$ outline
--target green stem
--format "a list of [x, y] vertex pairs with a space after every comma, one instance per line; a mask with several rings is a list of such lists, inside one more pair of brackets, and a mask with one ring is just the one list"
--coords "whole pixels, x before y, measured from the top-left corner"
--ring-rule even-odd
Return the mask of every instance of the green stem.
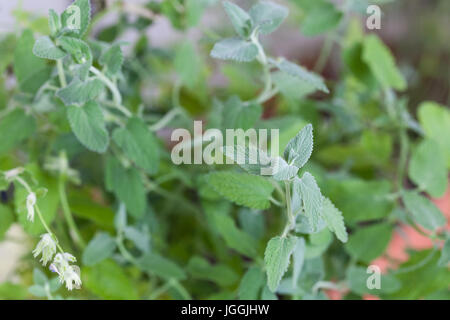
[[287, 222], [285, 228], [283, 232], [282, 237], [285, 237], [290, 230], [292, 229], [295, 224], [295, 218], [292, 212], [291, 203], [291, 184], [289, 181], [285, 181], [286, 209], [288, 221]]
[[82, 237], [71, 213], [67, 198], [65, 187], [65, 176], [63, 172], [60, 175], [58, 186], [59, 194], [64, 215], [66, 221], [69, 227], [70, 232], [69, 233], [74, 235], [74, 241], [78, 243], [83, 250], [86, 246], [86, 245]]
[[132, 117], [132, 113], [122, 105], [122, 97], [116, 85], [98, 69], [92, 66], [91, 66], [89, 70], [94, 74], [108, 87], [111, 92], [113, 96], [114, 106], [128, 117]]
[[326, 65], [332, 51], [333, 45], [333, 36], [331, 35], [327, 36], [325, 40], [318, 59], [314, 67], [314, 71], [318, 73], [321, 73]]
[[64, 71], [63, 64], [61, 59], [58, 59], [57, 62], [57, 67], [59, 79], [60, 83], [63, 88], [67, 86], [67, 83]]
[[398, 190], [402, 190], [403, 188], [403, 183], [405, 175], [407, 162], [408, 154], [409, 143], [407, 134], [406, 129], [403, 125], [399, 130], [400, 150], [400, 155], [399, 155], [397, 184]]
[[156, 123], [150, 126], [149, 129], [152, 131], [157, 131], [163, 128], [173, 119], [178, 115], [181, 114], [181, 110], [177, 107], [176, 107], [169, 112]]

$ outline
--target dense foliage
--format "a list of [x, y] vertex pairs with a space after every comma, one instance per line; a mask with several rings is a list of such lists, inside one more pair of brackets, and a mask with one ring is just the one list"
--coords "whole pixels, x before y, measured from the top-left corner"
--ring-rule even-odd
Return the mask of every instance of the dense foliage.
[[[10, 226], [17, 222], [29, 236], [27, 253], [17, 271], [21, 281], [0, 283], [0, 298], [168, 299], [326, 299], [325, 289], [336, 290], [355, 300], [370, 294], [386, 299], [449, 298], [450, 234], [446, 228], [447, 219], [429, 198], [439, 198], [446, 192], [450, 165], [450, 113], [447, 107], [431, 101], [424, 101], [413, 115], [408, 108], [407, 78], [396, 65], [393, 55], [376, 33], [363, 31], [365, 8], [360, 1], [346, 1], [342, 7], [327, 0], [253, 1], [244, 9], [231, 2], [208, 0], [167, 0], [142, 6], [119, 1], [106, 8], [91, 6], [90, 0], [77, 0], [61, 14], [51, 10], [44, 21], [18, 9], [16, 19], [28, 18], [27, 28], [3, 35], [0, 40], [0, 171], [0, 240], [5, 239]], [[171, 130], [181, 127], [193, 131], [194, 120], [202, 120], [205, 128], [228, 129], [279, 129], [278, 171], [270, 175], [259, 175], [262, 165], [203, 164], [175, 165], [171, 158]], [[284, 23], [300, 24], [300, 31], [307, 36], [327, 35], [314, 72], [283, 57], [272, 56], [263, 43]], [[432, 240], [432, 248], [418, 251], [410, 250], [407, 262], [392, 262], [381, 277], [381, 288], [367, 287], [367, 267], [384, 254], [393, 234], [406, 225]], [[186, 33], [193, 27], [203, 31], [200, 41], [185, 40], [170, 49], [153, 47], [144, 33], [161, 17], [169, 19], [173, 28]], [[334, 42], [338, 43], [343, 66], [338, 79], [328, 81], [320, 75]], [[203, 11], [216, 7], [225, 12], [230, 25], [219, 32], [202, 27]], [[103, 15], [119, 12], [119, 21], [108, 27], [98, 27]], [[133, 43], [120, 40], [128, 30], [137, 31], [138, 37]], [[215, 85], [212, 77], [226, 76], [227, 86]], [[246, 158], [250, 150], [237, 145], [233, 150]]]

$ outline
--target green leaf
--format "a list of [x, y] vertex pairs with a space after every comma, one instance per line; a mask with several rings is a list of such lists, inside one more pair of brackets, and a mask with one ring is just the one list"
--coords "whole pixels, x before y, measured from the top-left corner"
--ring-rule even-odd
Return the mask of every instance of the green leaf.
[[138, 249], [145, 253], [149, 252], [150, 250], [150, 237], [148, 231], [144, 230], [139, 230], [138, 228], [130, 226], [123, 227], [124, 237], [127, 239], [133, 242]]
[[56, 96], [62, 100], [66, 106], [70, 106], [74, 104], [83, 104], [91, 100], [93, 100], [102, 92], [104, 88], [103, 84], [100, 80], [96, 78], [82, 81], [78, 78], [74, 78], [70, 84], [56, 92]]
[[248, 62], [252, 61], [257, 57], [258, 53], [258, 47], [254, 43], [240, 39], [236, 38], [227, 38], [216, 43], [211, 51], [211, 55], [213, 58], [225, 60], [231, 60], [239, 62]]
[[49, 15], [48, 22], [50, 31], [52, 36], [56, 36], [56, 35], [60, 30], [62, 27], [61, 20], [59, 16], [53, 9], [49, 9]]
[[447, 177], [448, 173], [446, 167], [444, 156], [441, 151], [438, 144], [432, 140], [423, 140], [414, 151], [411, 158], [408, 172], [411, 179], [420, 189], [424, 190], [433, 197], [442, 197], [446, 191], [448, 182]]
[[286, 160], [289, 164], [293, 164], [299, 168], [303, 167], [309, 159], [312, 153], [313, 147], [313, 129], [311, 124], [307, 124], [292, 140], [291, 138], [284, 151], [284, 156]]
[[0, 140], [0, 154], [4, 154], [8, 152], [19, 145], [23, 141], [31, 136], [36, 130], [36, 123], [33, 117], [29, 115], [26, 115], [24, 111], [20, 109], [15, 109], [9, 113], [0, 120], [0, 137], [5, 137]]
[[158, 276], [168, 279], [172, 279], [182, 280], [186, 278], [186, 275], [183, 269], [169, 259], [163, 257], [156, 253], [148, 253], [137, 260], [141, 268]]
[[418, 111], [418, 118], [427, 138], [429, 138], [437, 142], [441, 149], [441, 152], [445, 155], [447, 168], [450, 168], [450, 139], [447, 138], [450, 136], [450, 111], [445, 107], [434, 102], [424, 102], [419, 106]]
[[[266, 175], [272, 171], [271, 167], [272, 159], [262, 150], [251, 145], [247, 146], [243, 146], [238, 144], [236, 145], [222, 147], [222, 153], [228, 158], [232, 160], [242, 168], [246, 171], [251, 174], [258, 175]], [[285, 161], [280, 158], [280, 164], [283, 160], [285, 164]]]
[[324, 198], [323, 205], [322, 216], [327, 224], [329, 229], [336, 234], [337, 238], [341, 241], [345, 243], [348, 239], [348, 235], [345, 227], [344, 220], [342, 214], [334, 205], [328, 198]]
[[237, 34], [243, 38], [247, 38], [250, 34], [253, 26], [252, 19], [247, 12], [246, 12], [238, 6], [228, 1], [223, 1], [222, 3], [231, 22]]
[[108, 157], [106, 167], [106, 186], [109, 191], [113, 191], [121, 202], [122, 201], [126, 206], [131, 215], [137, 218], [143, 217], [146, 211], [147, 205], [145, 188], [143, 184], [141, 176], [138, 170], [132, 167], [125, 169], [116, 158]]
[[441, 251], [441, 255], [439, 261], [438, 260], [438, 265], [441, 267], [446, 267], [450, 262], [450, 238], [447, 238]]
[[281, 71], [277, 71], [272, 73], [272, 78], [275, 85], [278, 89], [282, 95], [291, 100], [300, 100], [306, 96], [314, 92], [315, 88], [310, 84], [296, 77], [294, 77], [289, 74], [285, 73]]
[[0, 241], [2, 241], [4, 237], [4, 236], [14, 221], [14, 215], [11, 209], [8, 207], [2, 204], [0, 204]]
[[302, 200], [305, 213], [313, 230], [317, 230], [319, 228], [323, 205], [323, 197], [319, 188], [313, 176], [306, 171], [300, 180], [297, 176], [294, 181], [294, 192], [297, 192]]
[[251, 266], [247, 271], [242, 278], [241, 282], [238, 289], [238, 295], [240, 300], [258, 300], [262, 288], [265, 284], [265, 279], [263, 271], [257, 266]]
[[334, 4], [326, 2], [321, 3], [317, 2], [312, 9], [307, 11], [305, 18], [302, 22], [301, 27], [302, 33], [307, 36], [315, 36], [333, 29], [338, 26], [342, 18], [343, 14], [338, 10], [336, 8]]
[[262, 112], [262, 108], [260, 104], [252, 103], [246, 105], [236, 96], [232, 96], [226, 101], [224, 108], [222, 123], [223, 129], [240, 129], [246, 130], [250, 128], [253, 128], [257, 120], [261, 118]]
[[47, 297], [47, 295], [46, 291], [44, 287], [40, 285], [33, 285], [29, 287], [28, 292], [33, 295], [37, 297]]
[[386, 223], [380, 223], [363, 228], [357, 229], [356, 232], [350, 235], [348, 242], [345, 246], [346, 249], [354, 259], [367, 263], [371, 263], [376, 258], [380, 256], [386, 249], [392, 235], [392, 226]]
[[313, 72], [308, 71], [303, 67], [282, 58], [281, 60], [275, 61], [270, 62], [283, 72], [289, 75], [305, 82], [310, 85], [316, 89], [324, 92], [329, 94], [329, 91], [325, 84], [323, 79], [317, 74]]
[[89, 242], [83, 253], [82, 260], [84, 265], [88, 266], [92, 266], [110, 257], [113, 253], [116, 248], [116, 244], [115, 239], [108, 234], [103, 232], [100, 232]]
[[246, 256], [251, 257], [255, 257], [257, 254], [257, 243], [254, 238], [237, 227], [234, 220], [232, 218], [227, 212], [223, 212], [220, 206], [217, 206], [217, 203], [206, 203], [205, 201], [204, 206], [206, 213], [210, 216], [214, 226], [217, 231], [224, 239], [227, 246], [236, 251]]
[[227, 199], [239, 205], [241, 205], [256, 209], [266, 209], [270, 207], [270, 203], [269, 199], [274, 188], [272, 184], [262, 177], [243, 173], [229, 172], [216, 172], [210, 174], [208, 177], [208, 183], [219, 193]]
[[48, 280], [47, 276], [39, 269], [38, 268], [34, 268], [33, 271], [33, 280], [34, 284], [42, 286], [44, 286], [47, 284]]
[[174, 66], [176, 71], [179, 76], [182, 83], [192, 89], [198, 82], [200, 78], [202, 69], [201, 60], [192, 43], [188, 41], [185, 41], [177, 48], [174, 62]]
[[255, 25], [255, 27], [259, 27], [259, 31], [264, 34], [269, 34], [276, 30], [286, 18], [288, 16], [289, 12], [288, 8], [271, 1], [260, 1], [250, 9], [249, 13]]
[[290, 262], [290, 257], [297, 243], [298, 238], [293, 236], [283, 237], [278, 236], [271, 239], [268, 243], [265, 251], [264, 260], [265, 262], [269, 289], [273, 292], [276, 290], [283, 276], [287, 270], [289, 266]]
[[395, 61], [389, 50], [379, 38], [375, 35], [371, 34], [364, 39], [363, 46], [363, 59], [368, 65], [378, 81], [383, 87], [392, 88], [398, 90], [402, 90], [406, 89], [407, 84], [404, 78], [395, 65]]
[[127, 157], [150, 174], [154, 174], [157, 173], [159, 165], [159, 147], [155, 136], [141, 119], [135, 117], [128, 120], [126, 127], [118, 128], [113, 132], [113, 138], [114, 140], [124, 152]]
[[44, 36], [37, 39], [34, 45], [33, 50], [34, 55], [35, 55], [41, 58], [53, 60], [63, 59], [66, 55], [66, 53], [57, 47], [53, 42], [48, 36]]
[[33, 48], [35, 41], [32, 32], [29, 30], [25, 30], [17, 42], [16, 48], [14, 52], [14, 72], [20, 88], [24, 92], [32, 94], [36, 93], [38, 90], [50, 77], [52, 68], [47, 65], [46, 61], [36, 57], [33, 53]]
[[212, 265], [205, 259], [197, 256], [190, 258], [187, 268], [188, 273], [195, 279], [209, 280], [223, 287], [227, 287], [231, 286], [237, 282], [238, 278], [237, 274], [230, 268], [226, 265], [222, 264], [218, 264]]
[[97, 103], [93, 101], [89, 101], [83, 106], [69, 106], [67, 109], [67, 114], [70, 125], [75, 135], [82, 144], [91, 151], [102, 153], [107, 150], [109, 142], [109, 136], [105, 124], [102, 111]]
[[81, 79], [81, 80], [85, 80], [89, 74], [89, 70], [92, 65], [93, 59], [92, 53], [90, 48], [88, 44], [81, 40], [76, 38], [66, 36], [58, 37], [57, 44], [59, 45], [67, 52], [69, 53], [77, 64], [79, 64], [78, 68], [75, 70]]
[[84, 267], [81, 273], [84, 287], [96, 295], [104, 299], [113, 300], [133, 300], [138, 299], [138, 296], [135, 284], [131, 282], [130, 278], [126, 273], [124, 268], [120, 266], [112, 260], [108, 259], [91, 267]]
[[367, 280], [373, 273], [367, 271], [365, 268], [361, 267], [352, 266], [347, 270], [346, 277], [349, 284], [351, 291], [361, 295], [366, 294], [376, 294], [389, 293], [396, 292], [399, 288], [400, 290], [401, 284], [395, 276], [380, 274], [380, 289], [375, 288], [369, 289], [367, 285]]
[[418, 192], [412, 191], [408, 191], [403, 194], [402, 198], [405, 206], [408, 211], [412, 214], [414, 221], [426, 229], [431, 230], [435, 230], [445, 225], [446, 224], [446, 220], [441, 211], [428, 199], [422, 196]]
[[61, 14], [61, 18], [62, 28], [66, 28], [70, 31], [68, 35], [81, 38], [87, 30], [90, 22], [91, 14], [91, 9], [90, 0], [76, 0]]
[[319, 257], [324, 254], [332, 242], [333, 238], [331, 233], [328, 229], [324, 228], [320, 232], [316, 232], [309, 235], [309, 240], [306, 244], [305, 251], [305, 259], [313, 259]]
[[297, 244], [296, 245], [293, 251], [293, 264], [292, 281], [295, 286], [297, 283], [303, 267], [305, 256], [306, 247], [305, 246], [305, 239], [303, 238], [298, 238]]
[[99, 60], [99, 63], [104, 67], [107, 74], [111, 76], [114, 76], [118, 74], [122, 67], [122, 66], [124, 59], [122, 51], [120, 45], [116, 44], [110, 47], [104, 52], [102, 54]]

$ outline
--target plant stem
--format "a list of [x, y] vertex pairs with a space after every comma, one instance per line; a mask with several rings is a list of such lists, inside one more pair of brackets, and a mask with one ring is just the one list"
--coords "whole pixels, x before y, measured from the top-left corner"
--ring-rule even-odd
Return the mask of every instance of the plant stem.
[[156, 123], [148, 127], [152, 131], [157, 131], [163, 128], [173, 119], [178, 115], [181, 114], [181, 110], [177, 107], [176, 107], [170, 111], [165, 115]]
[[283, 232], [282, 237], [285, 237], [287, 234], [293, 227], [295, 223], [295, 219], [292, 212], [291, 203], [291, 184], [289, 181], [285, 181], [285, 190], [286, 208], [287, 216], [288, 220], [286, 224], [285, 228]]
[[61, 59], [58, 59], [57, 62], [57, 67], [59, 79], [62, 88], [67, 86], [67, 83], [64, 71], [63, 64]]
[[61, 173], [59, 178], [58, 189], [62, 207], [65, 219], [69, 227], [70, 232], [69, 232], [71, 236], [74, 235], [73, 240], [78, 243], [83, 250], [86, 246], [86, 245], [82, 237], [71, 213], [67, 198], [65, 187], [65, 177], [64, 173]]
[[400, 152], [398, 166], [397, 186], [398, 190], [402, 190], [403, 188], [403, 183], [406, 169], [408, 154], [409, 143], [406, 128], [402, 125], [399, 130], [400, 150]]
[[329, 35], [331, 36], [327, 36], [325, 40], [321, 50], [320, 55], [315, 65], [313, 70], [318, 73], [321, 73], [326, 65], [332, 51], [333, 45], [333, 35]]
[[111, 92], [113, 96], [114, 106], [128, 117], [132, 117], [132, 113], [122, 105], [122, 97], [116, 85], [98, 69], [92, 66], [91, 66], [89, 70], [93, 73], [108, 87]]

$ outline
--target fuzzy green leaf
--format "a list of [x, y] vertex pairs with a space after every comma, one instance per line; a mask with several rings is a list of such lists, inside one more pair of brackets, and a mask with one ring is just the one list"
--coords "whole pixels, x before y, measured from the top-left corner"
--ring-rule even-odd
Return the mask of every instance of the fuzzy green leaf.
[[130, 214], [136, 218], [141, 218], [145, 213], [147, 204], [145, 188], [138, 170], [132, 167], [127, 169], [122, 166], [117, 159], [108, 156], [106, 164], [106, 172], [105, 176], [106, 182], [106, 188], [110, 191], [114, 192], [120, 201], [124, 203]]
[[446, 167], [444, 156], [440, 149], [438, 144], [432, 140], [425, 140], [420, 143], [414, 151], [410, 161], [408, 173], [412, 181], [420, 188], [424, 190], [433, 197], [442, 197], [447, 189], [447, 177], [448, 173]]
[[407, 84], [403, 76], [396, 67], [394, 58], [389, 50], [379, 38], [376, 35], [372, 34], [363, 40], [363, 59], [368, 65], [378, 81], [383, 87], [392, 88], [398, 90], [403, 90], [406, 88]]
[[238, 293], [239, 299], [244, 300], [258, 300], [262, 288], [265, 284], [265, 279], [263, 271], [258, 267], [254, 266], [249, 268], [242, 278], [241, 282], [238, 289]]
[[252, 19], [249, 14], [242, 9], [238, 6], [228, 1], [223, 1], [223, 5], [230, 20], [237, 34], [243, 38], [247, 38], [250, 34], [253, 26]]
[[52, 60], [56, 60], [61, 59], [66, 56], [66, 53], [62, 50], [57, 47], [51, 39], [47, 36], [44, 36], [37, 39], [34, 45], [33, 50], [34, 55], [35, 55], [41, 58]]
[[231, 60], [239, 62], [248, 62], [252, 61], [257, 57], [258, 53], [258, 47], [254, 43], [237, 38], [227, 38], [216, 43], [211, 51], [211, 55], [213, 58], [225, 60]]
[[447, 137], [450, 137], [450, 111], [445, 107], [434, 102], [424, 102], [419, 106], [418, 111], [418, 118], [427, 138], [429, 138], [437, 142], [441, 149], [441, 151], [445, 155], [447, 168], [450, 168], [450, 139]]
[[228, 172], [217, 172], [209, 174], [208, 178], [209, 184], [219, 193], [227, 199], [239, 205], [241, 205], [256, 209], [266, 209], [270, 207], [270, 203], [269, 199], [274, 188], [272, 184], [267, 180], [261, 177], [244, 173]]
[[156, 253], [148, 253], [137, 260], [141, 268], [154, 274], [161, 277], [168, 279], [172, 279], [182, 280], [186, 278], [186, 274], [182, 268], [172, 261]]
[[78, 78], [74, 78], [65, 88], [60, 89], [56, 92], [56, 96], [60, 98], [67, 107], [74, 104], [83, 104], [91, 100], [93, 100], [102, 92], [104, 88], [103, 84], [100, 80], [96, 78], [82, 81]]
[[348, 236], [345, 226], [344, 221], [342, 214], [334, 205], [328, 198], [325, 198], [323, 203], [322, 216], [331, 231], [335, 233], [337, 238], [344, 243], [347, 242]]
[[391, 238], [392, 232], [392, 226], [386, 223], [380, 223], [378, 224], [359, 229], [349, 237], [348, 243], [345, 246], [346, 249], [354, 259], [368, 263], [369, 263], [384, 252]]
[[5, 137], [0, 140], [0, 154], [6, 153], [20, 144], [24, 140], [31, 136], [35, 132], [36, 128], [36, 123], [33, 117], [29, 115], [26, 115], [24, 111], [20, 109], [16, 109], [9, 113], [0, 120], [0, 137]]
[[89, 243], [85, 249], [82, 258], [83, 264], [88, 266], [92, 266], [110, 257], [113, 253], [116, 248], [116, 244], [115, 239], [108, 234], [103, 232], [96, 235]]
[[288, 8], [271, 1], [260, 1], [250, 9], [249, 13], [255, 25], [259, 27], [259, 31], [264, 34], [269, 34], [276, 30], [286, 18], [288, 16], [289, 12]]
[[308, 124], [292, 139], [288, 143], [284, 151], [284, 156], [286, 160], [289, 164], [293, 164], [299, 168], [303, 167], [309, 159], [312, 153], [313, 147], [313, 129], [311, 124]]
[[314, 1], [312, 9], [308, 10], [306, 14], [305, 19], [302, 21], [301, 28], [302, 33], [307, 36], [315, 36], [333, 29], [337, 27], [339, 24], [343, 15], [340, 11], [336, 9], [335, 5], [331, 3], [325, 2]]
[[323, 197], [319, 188], [313, 176], [306, 171], [301, 179], [297, 178], [294, 181], [294, 192], [298, 192], [303, 203], [305, 214], [308, 219], [312, 229], [316, 231], [319, 227], [323, 206]]
[[190, 274], [192, 278], [206, 280], [211, 281], [223, 287], [227, 287], [237, 282], [238, 278], [237, 274], [228, 266], [224, 264], [215, 263], [214, 265], [209, 263], [206, 259], [196, 256], [195, 256], [190, 259], [188, 264], [187, 269]]
[[102, 54], [99, 60], [100, 64], [107, 70], [105, 70], [108, 75], [113, 76], [117, 75], [121, 69], [124, 59], [122, 51], [120, 45], [116, 44], [117, 45], [113, 45], [104, 52]]
[[61, 20], [62, 28], [68, 30], [69, 35], [72, 36], [81, 38], [87, 30], [90, 22], [91, 16], [91, 9], [90, 0], [75, 0], [61, 15]]
[[447, 238], [441, 251], [441, 255], [439, 261], [438, 260], [438, 265], [442, 267], [446, 267], [450, 262], [450, 238]]
[[114, 131], [113, 136], [114, 140], [124, 152], [126, 156], [150, 174], [154, 174], [158, 171], [159, 161], [159, 147], [156, 138], [141, 119], [137, 118], [131, 118], [127, 123], [126, 127], [119, 128]]
[[303, 67], [291, 62], [284, 59], [279, 60], [281, 61], [270, 61], [283, 72], [291, 76], [301, 80], [307, 83], [312, 86], [316, 89], [324, 92], [329, 94], [329, 91], [324, 82], [321, 76], [313, 72], [307, 70]]
[[402, 199], [407, 210], [412, 214], [414, 221], [426, 229], [431, 230], [435, 230], [445, 225], [446, 224], [446, 220], [441, 211], [428, 199], [422, 196], [418, 192], [412, 191], [408, 191], [403, 194]]
[[107, 150], [109, 142], [109, 136], [105, 124], [102, 111], [96, 102], [91, 101], [80, 107], [78, 106], [68, 106], [67, 113], [68, 119], [73, 132], [80, 142], [88, 149], [95, 152], [102, 153]]
[[290, 262], [290, 257], [297, 243], [298, 238], [293, 236], [286, 237], [275, 237], [270, 240], [267, 245], [265, 252], [264, 260], [265, 262], [269, 289], [273, 292], [276, 290], [283, 276], [287, 270], [289, 266]]

